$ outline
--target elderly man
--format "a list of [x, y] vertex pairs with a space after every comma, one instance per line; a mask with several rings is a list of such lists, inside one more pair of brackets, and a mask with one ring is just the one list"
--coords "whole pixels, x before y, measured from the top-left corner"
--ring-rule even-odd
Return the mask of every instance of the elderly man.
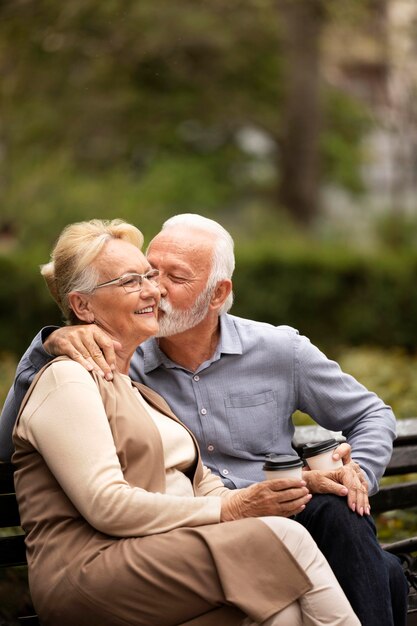
[[[151, 243], [147, 252], [150, 263], [160, 271], [161, 306], [159, 336], [140, 345], [132, 363], [131, 376], [160, 392], [198, 438], [205, 463], [220, 476], [228, 487], [239, 488], [263, 479], [262, 466], [266, 452], [292, 453], [291, 441], [294, 431], [291, 416], [299, 408], [326, 428], [343, 432], [349, 445], [341, 444], [336, 452], [343, 458], [343, 468], [334, 472], [305, 472], [305, 480], [314, 496], [306, 509], [295, 518], [308, 529], [327, 558], [362, 624], [368, 626], [399, 626], [405, 624], [407, 586], [398, 560], [381, 549], [377, 541], [368, 503], [368, 491], [374, 493], [392, 452], [392, 442], [395, 436], [395, 418], [389, 407], [331, 361], [295, 330], [286, 326], [277, 327], [232, 316], [227, 313], [232, 303], [232, 276], [234, 268], [233, 242], [229, 234], [217, 223], [200, 216], [187, 214], [171, 218]], [[115, 350], [121, 348], [95, 326], [54, 330], [46, 329], [37, 336], [19, 365], [14, 387], [9, 394], [0, 422], [0, 457], [6, 460], [11, 452], [11, 431], [17, 408], [33, 375], [52, 355], [67, 354], [90, 369], [97, 368], [110, 379]], [[293, 515], [292, 504], [282, 499], [282, 515]]]

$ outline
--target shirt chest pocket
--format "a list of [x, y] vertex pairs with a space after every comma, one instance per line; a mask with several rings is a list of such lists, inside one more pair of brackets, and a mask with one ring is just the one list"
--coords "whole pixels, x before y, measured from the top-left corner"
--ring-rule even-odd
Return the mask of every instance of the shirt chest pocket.
[[273, 391], [264, 392], [248, 395], [231, 395], [225, 401], [226, 413], [233, 446], [237, 450], [259, 454], [273, 451], [279, 435], [279, 430], [276, 398]]

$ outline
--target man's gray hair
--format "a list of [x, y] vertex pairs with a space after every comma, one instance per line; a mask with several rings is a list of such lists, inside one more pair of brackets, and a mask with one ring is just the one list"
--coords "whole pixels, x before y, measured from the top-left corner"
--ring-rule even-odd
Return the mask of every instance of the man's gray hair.
[[[176, 215], [165, 221], [162, 227], [161, 231], [178, 226], [184, 226], [210, 233], [215, 235], [215, 242], [213, 247], [212, 268], [207, 284], [207, 290], [213, 290], [218, 282], [225, 279], [232, 279], [235, 266], [234, 247], [234, 243], [232, 238], [228, 231], [217, 222], [213, 220], [197, 214], [186, 213]], [[233, 293], [231, 292], [220, 309], [219, 314], [228, 312], [233, 304]]]

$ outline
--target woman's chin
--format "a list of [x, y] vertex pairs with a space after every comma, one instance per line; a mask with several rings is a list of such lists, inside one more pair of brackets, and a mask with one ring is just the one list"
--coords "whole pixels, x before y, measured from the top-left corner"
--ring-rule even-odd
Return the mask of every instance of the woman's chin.
[[149, 318], [145, 324], [141, 327], [141, 330], [142, 338], [140, 342], [141, 343], [147, 339], [154, 336], [158, 334], [159, 328], [159, 324], [156, 318], [155, 317], [153, 318]]

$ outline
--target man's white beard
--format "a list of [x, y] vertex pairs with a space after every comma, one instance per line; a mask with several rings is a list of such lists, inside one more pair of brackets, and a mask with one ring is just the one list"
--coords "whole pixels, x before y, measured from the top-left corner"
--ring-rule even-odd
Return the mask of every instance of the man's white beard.
[[175, 335], [186, 331], [194, 327], [198, 324], [206, 317], [208, 310], [213, 290], [212, 288], [206, 288], [197, 298], [191, 309], [185, 310], [181, 310], [174, 308], [166, 299], [161, 299], [159, 307], [164, 313], [159, 320], [159, 330], [156, 337], [165, 337]]

